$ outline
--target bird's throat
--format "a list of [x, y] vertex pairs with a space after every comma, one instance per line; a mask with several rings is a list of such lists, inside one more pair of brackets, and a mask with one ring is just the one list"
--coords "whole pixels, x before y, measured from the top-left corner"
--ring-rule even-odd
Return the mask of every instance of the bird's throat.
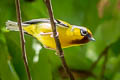
[[84, 38], [80, 40], [80, 39], [73, 40], [72, 39], [71, 44], [83, 44], [89, 42], [89, 41], [88, 37], [84, 37]]

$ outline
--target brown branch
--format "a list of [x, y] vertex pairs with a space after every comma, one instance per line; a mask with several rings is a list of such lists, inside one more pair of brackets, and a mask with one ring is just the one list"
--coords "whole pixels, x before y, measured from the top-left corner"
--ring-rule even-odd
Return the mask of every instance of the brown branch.
[[20, 32], [21, 44], [22, 50], [22, 54], [23, 58], [26, 71], [27, 72], [28, 80], [32, 80], [29, 69], [27, 60], [26, 53], [25, 44], [24, 33], [22, 29], [21, 23], [22, 21], [20, 7], [20, 1], [19, 0], [15, 0], [16, 4], [16, 11], [18, 24]]
[[[85, 80], [89, 77], [94, 77], [92, 78], [96, 79], [96, 75], [91, 72], [92, 71], [82, 70], [70, 69], [75, 79], [76, 80], [79, 78], [83, 79], [81, 80], [85, 79]], [[65, 73], [64, 69], [61, 67], [59, 69], [60, 76], [64, 79], [68, 78], [68, 77]]]
[[66, 72], [69, 76], [71, 80], [75, 80], [71, 72], [70, 73], [70, 69], [68, 67], [64, 58], [64, 53], [61, 47], [61, 45], [57, 34], [55, 22], [54, 24], [54, 17], [52, 9], [51, 0], [44, 0], [46, 5], [47, 6], [50, 18], [51, 25], [52, 27], [53, 35], [55, 40], [56, 46], [56, 52], [59, 54], [62, 61], [62, 64]]

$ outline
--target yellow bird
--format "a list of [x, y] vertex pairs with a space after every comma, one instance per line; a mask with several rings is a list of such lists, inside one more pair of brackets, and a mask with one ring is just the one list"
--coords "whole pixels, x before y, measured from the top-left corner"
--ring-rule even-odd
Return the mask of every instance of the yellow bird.
[[[80, 26], [72, 25], [64, 21], [60, 20], [56, 20], [58, 19], [54, 20], [55, 23], [57, 28], [57, 34], [59, 37], [59, 39], [61, 43], [62, 48], [68, 48], [66, 47], [76, 46], [87, 43], [87, 42], [91, 41], [95, 41], [95, 39], [94, 39], [90, 30], [84, 27]], [[22, 29], [23, 27], [24, 32], [30, 35], [31, 35], [41, 42], [45, 48], [54, 49], [56, 49], [56, 45], [54, 40], [53, 33], [51, 27], [50, 20], [48, 19], [34, 19], [32, 20], [23, 22], [22, 25]], [[9, 21], [7, 22], [6, 23], [6, 28], [9, 30], [15, 31], [19, 31], [19, 29], [17, 23], [18, 22]]]

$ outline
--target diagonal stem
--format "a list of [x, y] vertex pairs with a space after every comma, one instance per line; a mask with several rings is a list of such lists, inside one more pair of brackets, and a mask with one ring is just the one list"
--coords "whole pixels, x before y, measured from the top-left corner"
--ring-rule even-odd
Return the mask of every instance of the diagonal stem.
[[56, 51], [60, 56], [62, 63], [63, 66], [66, 72], [70, 78], [70, 80], [75, 80], [70, 70], [67, 65], [64, 57], [64, 53], [61, 47], [61, 44], [57, 35], [56, 26], [54, 22], [54, 17], [51, 3], [51, 0], [45, 0], [45, 3], [48, 9], [49, 14], [50, 18], [51, 25], [52, 27], [53, 35], [55, 40], [56, 46]]
[[108, 58], [108, 50], [110, 47], [110, 45], [106, 47], [103, 51], [98, 58], [92, 65], [90, 69], [91, 72], [94, 68], [95, 68], [97, 64], [100, 60], [103, 56], [104, 58], [104, 62], [103, 63], [101, 72], [99, 77], [98, 80], [102, 80], [102, 79], [104, 76], [105, 71]]
[[20, 1], [19, 0], [15, 0], [16, 4], [16, 11], [18, 24], [20, 32], [21, 44], [22, 50], [22, 54], [24, 62], [24, 65], [27, 73], [28, 79], [28, 80], [32, 80], [29, 69], [27, 59], [25, 45], [24, 32], [23, 32], [21, 23], [22, 21], [21, 14], [20, 5]]
[[95, 68], [97, 64], [104, 55], [104, 53], [101, 53], [97, 59], [92, 65], [90, 68], [90, 72], [91, 71]]
[[102, 80], [104, 77], [105, 72], [106, 68], [106, 66], [108, 59], [108, 48], [110, 47], [107, 47], [104, 52], [105, 53], [104, 57], [104, 61], [102, 67], [102, 69], [100, 75], [99, 80]]
[[108, 50], [110, 46], [107, 46], [100, 55], [97, 59], [92, 65], [90, 68], [90, 72], [91, 71], [95, 68], [97, 64], [104, 55], [105, 57], [107, 53], [107, 49]]

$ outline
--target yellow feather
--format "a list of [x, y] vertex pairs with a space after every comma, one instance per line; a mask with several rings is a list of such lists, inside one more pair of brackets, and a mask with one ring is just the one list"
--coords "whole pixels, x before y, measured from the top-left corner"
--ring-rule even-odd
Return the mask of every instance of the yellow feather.
[[[29, 34], [38, 39], [42, 44], [48, 48], [55, 49], [56, 47], [56, 45], [53, 36], [52, 38], [52, 34], [49, 34], [51, 32], [52, 33], [51, 24], [49, 23], [40, 23], [36, 24], [32, 24], [24, 27], [23, 25], [24, 32], [25, 31]], [[64, 48], [72, 46], [81, 45], [77, 43], [73, 43], [71, 42], [77, 40], [79, 41], [83, 39], [85, 37], [80, 34], [80, 30], [79, 28], [75, 28], [72, 32], [72, 25], [69, 24], [65, 22], [60, 20], [62, 22], [68, 26], [68, 28], [65, 27], [61, 25], [62, 26], [58, 25], [57, 26], [57, 30], [61, 44], [62, 48]], [[44, 34], [42, 35], [41, 33], [45, 33], [45, 36]], [[91, 33], [89, 30], [88, 31]]]

